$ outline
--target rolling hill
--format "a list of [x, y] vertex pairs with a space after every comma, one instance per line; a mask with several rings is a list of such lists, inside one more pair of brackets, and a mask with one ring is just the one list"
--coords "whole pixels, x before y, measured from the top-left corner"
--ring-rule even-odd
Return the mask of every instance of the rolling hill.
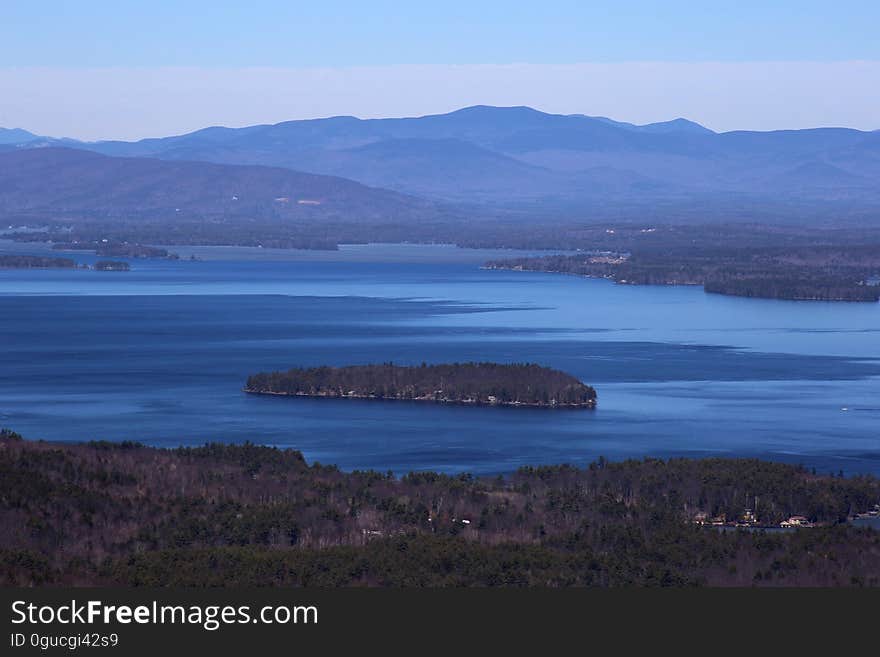
[[30, 217], [50, 220], [103, 219], [174, 219], [240, 219], [269, 221], [326, 220], [406, 220], [434, 216], [439, 212], [433, 203], [387, 190], [371, 188], [342, 178], [297, 172], [284, 168], [136, 158], [111, 157], [91, 152], [66, 148], [35, 148], [0, 152], [0, 216]]

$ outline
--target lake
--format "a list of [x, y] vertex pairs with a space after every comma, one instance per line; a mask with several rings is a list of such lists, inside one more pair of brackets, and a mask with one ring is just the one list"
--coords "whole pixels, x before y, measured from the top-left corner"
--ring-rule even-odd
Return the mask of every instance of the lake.
[[[823, 472], [880, 472], [880, 304], [799, 302], [723, 297], [691, 287], [640, 287], [552, 274], [482, 270], [479, 264], [504, 254], [445, 246], [369, 245], [344, 247], [336, 253], [207, 247], [174, 250], [199, 261], [132, 260], [132, 272], [0, 269], [0, 424], [29, 437], [56, 441], [137, 440], [157, 446], [248, 441], [299, 449], [308, 458], [350, 469], [498, 473], [529, 464], [571, 463], [582, 466], [602, 456], [615, 460], [651, 456], [749, 456], [803, 464]], [[447, 362], [468, 360], [527, 361], [562, 369], [597, 387], [599, 407], [594, 411], [462, 407], [402, 402], [267, 398], [241, 392], [247, 374], [263, 370], [322, 364]], [[0, 252], [46, 253], [45, 246], [0, 243]], [[93, 255], [72, 254], [79, 262], [94, 262]]]

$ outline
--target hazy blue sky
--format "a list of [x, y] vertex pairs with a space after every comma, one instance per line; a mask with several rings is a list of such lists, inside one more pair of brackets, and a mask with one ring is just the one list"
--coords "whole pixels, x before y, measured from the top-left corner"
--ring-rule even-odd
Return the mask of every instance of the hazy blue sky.
[[601, 114], [641, 122], [687, 116], [717, 129], [799, 127], [830, 124], [879, 129], [880, 0], [699, 2], [628, 0], [604, 3], [559, 1], [531, 2], [325, 2], [189, 0], [143, 2], [3, 0], [0, 9], [0, 125], [24, 127], [42, 133], [90, 138], [142, 136], [182, 131], [209, 124], [237, 125], [334, 114], [381, 116], [444, 111], [465, 104], [526, 104], [553, 111]]

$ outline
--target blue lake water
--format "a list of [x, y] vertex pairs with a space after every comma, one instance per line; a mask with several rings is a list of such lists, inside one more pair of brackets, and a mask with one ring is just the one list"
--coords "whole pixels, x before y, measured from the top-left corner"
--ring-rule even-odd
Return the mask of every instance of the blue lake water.
[[[700, 288], [619, 286], [605, 281], [546, 274], [481, 270], [479, 264], [499, 253], [439, 246], [373, 245], [347, 247], [332, 253], [210, 248], [192, 249], [201, 261], [132, 261], [132, 272], [0, 270], [0, 424], [30, 437], [50, 440], [133, 439], [160, 446], [243, 440], [301, 449], [308, 459], [353, 468], [489, 473], [509, 471], [524, 464], [569, 462], [582, 466], [602, 455], [612, 459], [649, 456], [754, 456], [803, 464], [821, 471], [880, 472], [880, 304], [845, 304], [741, 299], [705, 294]], [[459, 360], [531, 361], [566, 370], [598, 388], [599, 406], [595, 411], [475, 408], [414, 403], [266, 398], [240, 392], [248, 373], [302, 365]], [[42, 246], [0, 244], [0, 251], [41, 252]], [[83, 263], [95, 258], [74, 254]]]

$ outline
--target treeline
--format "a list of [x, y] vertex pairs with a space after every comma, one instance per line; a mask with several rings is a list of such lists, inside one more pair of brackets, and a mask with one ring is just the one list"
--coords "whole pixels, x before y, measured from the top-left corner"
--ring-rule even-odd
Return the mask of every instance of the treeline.
[[534, 364], [505, 364], [477, 362], [438, 365], [402, 366], [390, 363], [341, 367], [294, 368], [284, 372], [258, 373], [247, 378], [245, 390], [252, 393], [328, 397], [339, 397], [483, 404], [559, 407], [590, 407], [595, 405], [596, 391], [569, 374]]
[[[72, 259], [40, 256], [18, 255], [0, 255], [0, 269], [5, 268], [15, 269], [48, 268], [75, 269], [75, 268], [88, 269], [89, 265], [79, 265]], [[98, 271], [127, 271], [131, 268], [128, 263], [123, 261], [99, 260], [94, 263], [91, 268]]]
[[731, 248], [707, 248], [703, 250], [674, 248], [621, 252], [595, 251], [583, 254], [497, 260], [486, 263], [488, 268], [554, 272], [605, 278], [624, 284], [655, 285], [702, 285], [707, 292], [741, 296], [798, 300], [859, 301], [877, 302], [880, 298], [880, 286], [876, 283], [880, 270], [880, 245], [826, 246]]
[[715, 275], [706, 279], [704, 286], [706, 292], [736, 296], [793, 300], [876, 302], [880, 299], [880, 286], [865, 284], [864, 280], [846, 279], [805, 275], [799, 278], [796, 271], [789, 274], [759, 275], [761, 274], [747, 275], [743, 274]]
[[76, 268], [77, 264], [74, 260], [67, 258], [61, 258], [25, 255], [0, 255], [0, 268], [26, 269], [31, 268]]
[[130, 271], [130, 265], [126, 262], [122, 261], [100, 260], [95, 262], [93, 269], [100, 271]]
[[87, 241], [69, 241], [69, 235], [68, 240], [53, 242], [53, 249], [60, 250], [77, 250], [94, 251], [97, 256], [164, 259], [176, 260], [180, 258], [176, 254], [170, 253], [167, 249], [124, 242], [105, 241], [104, 239]]
[[[226, 585], [542, 586], [839, 585], [880, 586], [880, 532], [848, 525], [845, 519], [880, 502], [880, 481], [872, 477], [820, 476], [798, 467], [752, 460], [722, 459], [597, 462], [584, 469], [567, 466], [524, 468], [508, 476], [481, 479], [424, 472], [400, 477], [372, 471], [344, 473], [334, 467], [307, 463], [298, 452], [245, 444], [163, 450], [130, 443], [52, 444], [26, 441], [9, 431], [0, 434], [0, 585]], [[722, 531], [692, 523], [696, 513], [737, 517], [749, 508], [768, 526], [792, 515], [803, 515], [821, 526], [792, 532]]]
[[162, 248], [149, 245], [162, 244], [181, 246], [204, 245], [326, 250], [337, 250], [340, 242], [355, 241], [363, 243], [370, 239], [346, 238], [346, 230], [334, 231], [332, 227], [253, 222], [235, 223], [222, 221], [210, 222], [181, 219], [175, 223], [145, 221], [141, 223], [90, 221], [79, 221], [74, 225], [52, 224], [46, 232], [22, 232], [8, 234], [7, 238], [25, 242], [53, 241], [62, 249], [94, 250], [97, 255], [119, 257], [143, 257], [177, 259], [176, 255]]
[[805, 227], [801, 221], [788, 226], [734, 223], [709, 223], [697, 215], [680, 217], [671, 212], [653, 223], [634, 222], [626, 217], [646, 215], [623, 213], [624, 218], [594, 217], [589, 221], [581, 221], [557, 212], [537, 208], [525, 214], [483, 210], [476, 217], [451, 211], [447, 215], [413, 221], [408, 215], [405, 221], [391, 219], [351, 221], [341, 216], [329, 216], [319, 221], [282, 221], [253, 215], [247, 219], [223, 217], [210, 221], [180, 213], [174, 215], [110, 220], [100, 216], [64, 221], [42, 216], [11, 216], [9, 221], [45, 229], [38, 231], [29, 230], [7, 233], [6, 238], [21, 241], [51, 241], [65, 244], [64, 248], [96, 249], [99, 255], [118, 257], [139, 257], [137, 253], [120, 250], [126, 244], [133, 248], [153, 249], [149, 245], [227, 245], [280, 248], [336, 250], [340, 244], [362, 244], [374, 242], [444, 243], [473, 248], [497, 248], [539, 250], [602, 250], [663, 253], [676, 250], [693, 254], [728, 249], [733, 243], [744, 252], [770, 248], [842, 246], [848, 248], [875, 242], [876, 229], [853, 227], [854, 221], [847, 229], [827, 230]]

